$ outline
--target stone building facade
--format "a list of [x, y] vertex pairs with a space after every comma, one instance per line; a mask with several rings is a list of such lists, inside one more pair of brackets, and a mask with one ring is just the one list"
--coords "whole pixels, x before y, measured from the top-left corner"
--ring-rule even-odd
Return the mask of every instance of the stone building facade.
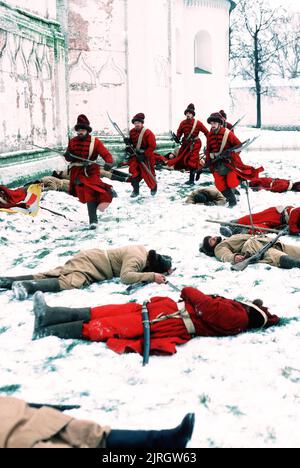
[[187, 104], [195, 103], [198, 118], [205, 121], [209, 113], [229, 106], [228, 77], [228, 38], [230, 10], [235, 6], [232, 0], [30, 0], [8, 0], [0, 3], [0, 165], [5, 165], [38, 160], [45, 157], [34, 145], [45, 147], [64, 146], [72, 132], [78, 113], [85, 113], [89, 118], [96, 133], [108, 138], [108, 142], [113, 142], [112, 137], [115, 133], [108, 120], [106, 110], [117, 121], [122, 129], [127, 131], [133, 114], [143, 111], [146, 115], [146, 124], [158, 135], [166, 135], [170, 129], [176, 130]]

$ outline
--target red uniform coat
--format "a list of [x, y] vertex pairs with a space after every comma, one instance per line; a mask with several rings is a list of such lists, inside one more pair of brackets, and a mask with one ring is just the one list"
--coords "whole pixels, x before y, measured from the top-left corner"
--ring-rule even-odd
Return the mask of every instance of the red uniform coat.
[[0, 185], [0, 197], [5, 200], [5, 203], [4, 203], [0, 201], [0, 208], [9, 209], [15, 207], [17, 204], [19, 207], [23, 207], [26, 208], [26, 205], [22, 206], [22, 202], [26, 197], [27, 193], [26, 189], [22, 188], [14, 189], [8, 189], [6, 186]]
[[[129, 171], [131, 174], [131, 178], [128, 179], [129, 183], [133, 179], [144, 180], [147, 185], [150, 189], [154, 189], [157, 185], [155, 179], [155, 167], [156, 157], [154, 151], [156, 147], [156, 140], [155, 136], [151, 130], [146, 129], [142, 141], [141, 147], [140, 149], [144, 151], [145, 158], [146, 158], [144, 163], [147, 167], [150, 172], [154, 177], [151, 177], [144, 167], [137, 159], [134, 155], [129, 158]], [[134, 128], [130, 130], [130, 139], [134, 148], [137, 145], [140, 133]]]
[[[84, 203], [94, 201], [98, 202], [99, 207], [101, 211], [105, 210], [112, 200], [111, 186], [104, 183], [100, 178], [100, 167], [95, 164], [89, 164], [89, 166], [85, 168], [81, 166], [72, 167], [70, 174], [70, 194], [78, 197], [81, 202]], [[71, 139], [68, 146], [67, 151], [74, 155], [84, 159], [88, 159], [91, 137], [90, 135], [84, 140], [80, 140], [77, 136]], [[93, 152], [90, 160], [92, 161], [96, 160], [99, 154], [103, 158], [105, 162], [110, 163], [114, 162], [112, 156], [100, 140], [96, 138]], [[67, 161], [74, 163], [80, 163], [80, 161], [66, 156]]]
[[[129, 303], [124, 305], [107, 305], [91, 309], [91, 321], [83, 325], [83, 335], [87, 340], [107, 342], [108, 347], [118, 353], [135, 352], [142, 354], [143, 346], [143, 328], [141, 312], [142, 306], [136, 303]], [[249, 322], [248, 315], [244, 306], [239, 302], [218, 296], [209, 296], [192, 287], [182, 288], [181, 296], [185, 303], [186, 308], [195, 327], [197, 336], [223, 336], [236, 335], [248, 329]], [[193, 336], [189, 334], [181, 318], [169, 318], [150, 325], [151, 335], [150, 348], [151, 354], [176, 354], [176, 345], [188, 342]], [[147, 304], [150, 321], [161, 315], [172, 314], [178, 310], [177, 303], [168, 297], [153, 297]], [[268, 316], [268, 326], [279, 323], [279, 318], [266, 312]]]
[[287, 207], [286, 210], [286, 220], [289, 226], [289, 230], [291, 234], [296, 234], [300, 233], [300, 207], [295, 208], [293, 207]]
[[252, 179], [249, 184], [252, 189], [259, 190], [264, 189], [273, 192], [281, 193], [284, 192], [291, 190], [293, 184], [291, 181], [283, 179], [277, 179], [265, 177], [260, 177], [262, 178], [257, 177], [259, 178]]
[[[272, 207], [268, 209], [261, 212], [252, 214], [253, 222], [255, 226], [265, 228], [277, 228], [279, 229], [289, 224], [289, 229], [291, 234], [296, 234], [300, 232], [300, 208], [296, 208], [292, 206], [288, 206], [282, 210], [282, 207]], [[249, 214], [236, 220], [237, 224], [247, 225], [251, 225], [251, 218]], [[251, 229], [248, 233], [252, 233]]]
[[191, 131], [195, 121], [195, 119], [186, 119], [181, 122], [179, 127], [177, 131], [177, 137], [180, 139], [184, 134], [184, 137], [177, 156], [173, 159], [168, 161], [168, 166], [174, 166], [174, 169], [179, 170], [183, 169], [190, 170], [196, 170], [200, 168], [201, 164], [200, 165], [199, 155], [201, 147], [201, 141], [199, 137], [199, 133], [202, 132], [207, 137], [208, 133], [208, 129], [204, 126], [202, 122], [198, 121], [194, 131], [187, 142], [187, 138]]
[[[216, 187], [222, 192], [228, 188], [234, 188], [238, 186], [240, 182], [240, 179], [251, 180], [258, 177], [259, 173], [263, 171], [262, 167], [256, 169], [243, 163], [238, 153], [230, 152], [230, 160], [227, 159], [222, 161], [224, 165], [229, 171], [225, 176], [221, 175], [217, 172], [217, 164], [213, 162], [210, 153], [218, 153], [220, 149], [225, 131], [225, 127], [221, 127], [217, 134], [212, 131], [209, 132], [207, 139], [206, 158], [206, 162], [209, 166], [211, 171], [214, 175]], [[226, 150], [241, 144], [240, 140], [236, 137], [234, 133], [230, 131], [224, 150]]]

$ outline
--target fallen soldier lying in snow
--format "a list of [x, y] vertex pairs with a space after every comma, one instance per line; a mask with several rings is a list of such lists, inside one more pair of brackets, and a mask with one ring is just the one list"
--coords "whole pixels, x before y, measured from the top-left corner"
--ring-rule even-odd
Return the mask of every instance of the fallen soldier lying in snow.
[[[66, 170], [64, 171], [53, 171], [52, 175], [43, 177], [40, 182], [43, 184], [43, 190], [47, 191], [51, 190], [56, 191], [61, 191], [69, 193], [70, 189], [70, 176]], [[100, 177], [108, 178], [113, 181], [125, 182], [129, 179], [130, 175], [128, 173], [114, 169], [106, 170], [101, 167], [100, 170]]]
[[26, 276], [10, 277], [0, 277], [0, 288], [5, 289], [13, 289], [17, 299], [23, 300], [37, 291], [48, 292], [58, 292], [63, 290], [78, 289], [86, 285], [111, 279], [118, 276], [124, 284], [132, 284], [140, 282], [155, 282], [162, 285], [166, 280], [164, 274], [168, 274], [172, 267], [171, 257], [159, 254], [154, 250], [147, 251], [145, 247], [141, 245], [131, 245], [119, 248], [106, 250], [94, 249], [86, 250], [79, 253], [66, 262], [66, 264], [44, 273]]
[[[196, 336], [217, 337], [235, 335], [251, 329], [255, 329], [277, 325], [280, 319], [275, 315], [271, 315], [263, 305], [261, 300], [257, 300], [252, 303], [244, 303], [214, 295], [206, 295], [196, 288], [186, 287], [181, 290], [181, 297], [183, 301], [177, 302], [168, 297], [152, 297], [146, 304], [149, 316], [151, 337], [150, 342], [150, 353], [168, 355], [176, 353], [176, 345], [186, 343]], [[108, 347], [117, 353], [134, 352], [142, 354], [144, 341], [143, 334], [142, 304], [132, 303], [82, 308], [50, 307], [45, 303], [43, 295], [39, 292], [34, 297], [34, 307], [35, 321], [33, 339], [38, 339], [51, 335], [61, 338], [70, 338], [106, 342]]]
[[[219, 236], [206, 236], [199, 248], [199, 251], [211, 257], [215, 257], [222, 262], [228, 262], [235, 264], [243, 261], [261, 250], [262, 247], [272, 241], [271, 237], [263, 236], [255, 236], [248, 234], [236, 234], [224, 240]], [[286, 244], [281, 241], [277, 241], [275, 245], [268, 249], [264, 256], [258, 262], [285, 269], [300, 268], [300, 247], [295, 245]]]
[[300, 192], [300, 182], [293, 182], [289, 180], [276, 178], [264, 177], [259, 177], [250, 181], [249, 186], [255, 191], [262, 190], [262, 189], [277, 193], [282, 193], [287, 191], [291, 191]]
[[[287, 226], [289, 227], [289, 234], [295, 235], [300, 233], [300, 207], [288, 206], [278, 206], [274, 207], [271, 207], [263, 211], [242, 217], [231, 221], [234, 223], [248, 226], [252, 224], [259, 228], [282, 229]], [[236, 226], [232, 227], [223, 225], [220, 229], [221, 234], [227, 237], [240, 233], [247, 233], [252, 234], [252, 229], [248, 229], [241, 226]], [[253, 231], [255, 232], [259, 231], [259, 229]]]

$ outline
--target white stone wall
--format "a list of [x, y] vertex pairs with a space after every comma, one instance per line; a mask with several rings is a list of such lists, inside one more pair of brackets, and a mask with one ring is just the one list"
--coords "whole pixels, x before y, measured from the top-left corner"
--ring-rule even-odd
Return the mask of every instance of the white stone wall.
[[[183, 111], [190, 102], [195, 103], [197, 117], [205, 123], [209, 113], [223, 109], [227, 109], [229, 104], [228, 58], [229, 2], [225, 0], [195, 0], [184, 2], [177, 0], [172, 22], [173, 30], [173, 39], [176, 34], [176, 30], [180, 31], [182, 54], [182, 64], [179, 69], [183, 72], [178, 74], [175, 65], [173, 85], [173, 120], [175, 125], [176, 119], [183, 117]], [[209, 34], [211, 41], [211, 74], [194, 74], [194, 38], [201, 31]]]
[[[229, 0], [31, 0], [12, 0], [0, 5], [0, 108], [9, 110], [0, 115], [0, 152], [28, 149], [32, 143], [43, 146], [66, 144], [67, 122], [72, 132], [78, 114], [83, 113], [90, 119], [93, 129], [103, 134], [115, 134], [106, 114], [106, 109], [125, 132], [131, 125], [131, 117], [138, 112], [146, 113], [146, 125], [157, 134], [167, 133], [171, 128], [175, 130], [182, 119], [184, 110], [191, 101], [195, 104], [198, 118], [204, 121], [211, 112], [228, 107], [228, 83], [227, 74], [228, 52]], [[210, 70], [209, 74], [195, 74], [194, 46], [196, 37], [200, 38], [197, 59], [200, 65]], [[67, 33], [69, 53], [66, 64], [62, 31]], [[68, 75], [68, 90], [65, 78], [66, 71]]]
[[[296, 83], [292, 85], [280, 85], [269, 87], [269, 95], [262, 95], [262, 125], [271, 126], [299, 126], [300, 106], [300, 80], [290, 80]], [[242, 86], [231, 88], [231, 102], [230, 111], [227, 116], [233, 122], [245, 114], [242, 124], [252, 126], [256, 125], [256, 97], [249, 87]]]
[[[104, 0], [100, 2], [93, 0], [69, 0], [69, 27], [70, 127], [73, 127], [78, 114], [83, 113], [87, 114], [94, 129], [106, 133], [113, 133], [104, 111], [108, 109], [121, 128], [125, 130], [130, 123], [133, 114], [143, 111], [146, 115], [146, 125], [156, 133], [166, 133], [171, 128], [175, 129], [182, 118], [187, 104], [193, 102], [198, 112], [197, 117], [204, 121], [211, 112], [228, 107], [229, 102], [228, 87], [228, 35], [230, 2], [225, 0]], [[194, 74], [194, 41], [197, 33], [203, 31], [211, 44], [209, 54], [205, 43], [206, 60], [211, 56], [211, 74]]]
[[[5, 5], [0, 5], [0, 106], [1, 110], [0, 119], [0, 153], [29, 149], [34, 144], [42, 146], [50, 146], [66, 143], [67, 127], [66, 86], [65, 73], [66, 69], [65, 58], [65, 44], [57, 23], [51, 20], [39, 17], [32, 18], [22, 11]], [[41, 6], [47, 7], [42, 1]], [[43, 13], [41, 8], [37, 13]]]
[[83, 113], [87, 115], [91, 122], [93, 129], [102, 133], [112, 133], [112, 128], [106, 114], [106, 109], [110, 112], [113, 118], [117, 119], [121, 128], [127, 128], [127, 77], [125, 29], [125, 2], [121, 0], [105, 0], [100, 2], [95, 0], [69, 0], [69, 84], [70, 128], [74, 127], [77, 115]]

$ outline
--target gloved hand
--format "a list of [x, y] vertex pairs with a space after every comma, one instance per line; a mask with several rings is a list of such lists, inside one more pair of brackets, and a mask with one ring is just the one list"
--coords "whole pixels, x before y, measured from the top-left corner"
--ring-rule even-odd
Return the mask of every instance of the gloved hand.
[[215, 206], [215, 203], [212, 201], [208, 201], [203, 203], [205, 204], [203, 205], [208, 206]]
[[111, 163], [105, 163], [103, 167], [104, 167], [104, 170], [109, 171], [110, 171], [110, 170], [113, 166], [115, 164]]
[[127, 146], [125, 149], [125, 152], [129, 155], [133, 155], [134, 153], [133, 149], [131, 147]]
[[72, 157], [72, 154], [68, 151], [67, 150], [64, 154], [65, 159], [69, 162], [76, 160]]
[[130, 145], [131, 143], [131, 139], [129, 137], [125, 137], [124, 140], [125, 145]]
[[165, 167], [167, 163], [164, 161], [158, 161], [155, 166], [155, 167], [157, 170], [161, 170], [164, 165]]
[[136, 150], [136, 157], [139, 163], [140, 162], [144, 162], [145, 160], [145, 155], [144, 151], [140, 150]]

